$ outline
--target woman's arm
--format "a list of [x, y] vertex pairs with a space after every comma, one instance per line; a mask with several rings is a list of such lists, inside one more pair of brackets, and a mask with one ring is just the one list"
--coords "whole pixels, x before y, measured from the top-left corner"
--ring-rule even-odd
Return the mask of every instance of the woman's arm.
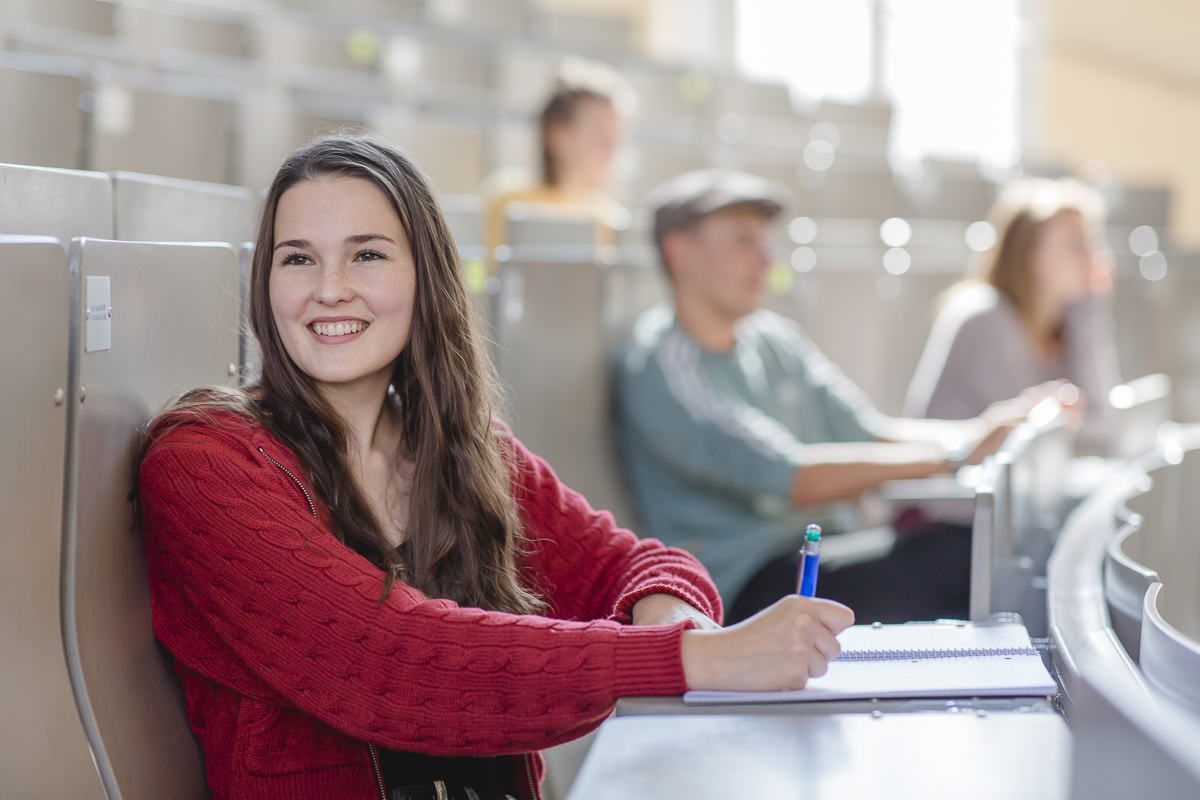
[[510, 438], [508, 447], [514, 470], [514, 493], [520, 508], [530, 546], [526, 567], [551, 607], [551, 614], [560, 618], [582, 620], [608, 618], [625, 623], [633, 621], [633, 610], [638, 601], [653, 595], [669, 595], [679, 599], [718, 623], [722, 615], [721, 600], [704, 567], [690, 554], [652, 539], [642, 539], [617, 526], [610, 512], [593, 510], [583, 497], [561, 483], [549, 465], [524, 447], [516, 438]]
[[[381, 603], [382, 572], [342, 544], [311, 514], [306, 501], [279, 469], [247, 443], [235, 443], [198, 425], [186, 425], [164, 434], [144, 458], [139, 478], [146, 549], [153, 593], [155, 634], [185, 666], [237, 691], [300, 710], [349, 735], [388, 747], [443, 754], [520, 753], [571, 739], [604, 720], [619, 695], [677, 695], [686, 689], [681, 656], [681, 634], [688, 625], [633, 627], [610, 621], [573, 622], [461, 608], [446, 600], [432, 600], [400, 582]], [[705, 583], [700, 577], [683, 578], [682, 558], [631, 543], [624, 558], [606, 561], [601, 571], [613, 577], [594, 584], [625, 587], [619, 598], [644, 587]], [[696, 602], [702, 604], [709, 592], [699, 590]]]

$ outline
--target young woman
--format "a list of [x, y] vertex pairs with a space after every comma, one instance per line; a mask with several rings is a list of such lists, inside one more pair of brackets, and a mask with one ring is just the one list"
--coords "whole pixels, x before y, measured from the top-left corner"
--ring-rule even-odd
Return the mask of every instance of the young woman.
[[990, 404], [1054, 379], [1067, 379], [1079, 388], [1084, 404], [1083, 439], [1101, 447], [1108, 410], [1107, 392], [1119, 381], [1111, 322], [1105, 300], [1111, 288], [1111, 272], [1097, 245], [1102, 217], [1102, 202], [1094, 191], [1072, 180], [1029, 179], [1008, 186], [991, 212], [998, 242], [982, 256], [975, 270], [977, 277], [954, 288], [939, 313], [909, 389], [906, 412], [914, 416], [957, 419], [973, 417]]
[[705, 571], [690, 555], [616, 528], [610, 515], [594, 511], [494, 419], [491, 378], [472, 327], [454, 244], [427, 182], [402, 154], [371, 140], [331, 138], [297, 151], [281, 167], [267, 195], [251, 275], [251, 324], [262, 348], [262, 381], [245, 392], [198, 389], [150, 424], [139, 474], [139, 501], [152, 588], [154, 632], [175, 657], [193, 730], [204, 752], [209, 787], [216, 798], [537, 798], [541, 768], [537, 750], [581, 735], [601, 723], [622, 695], [672, 695], [690, 688], [784, 688], [802, 685], [838, 653], [835, 635], [853, 620], [844, 605], [792, 596], [738, 626], [720, 629], [721, 603]]
[[546, 211], [554, 211], [573, 216], [583, 215], [596, 220], [596, 246], [612, 245], [614, 227], [622, 225], [629, 212], [611, 195], [612, 168], [623, 127], [623, 107], [630, 105], [626, 98], [628, 92], [613, 71], [601, 64], [572, 60], [562, 66], [538, 118], [540, 159], [540, 177], [535, 181], [519, 180], [502, 173], [485, 192], [491, 196], [487, 211], [486, 230], [488, 253], [505, 241], [506, 213], [513, 203], [534, 204]]

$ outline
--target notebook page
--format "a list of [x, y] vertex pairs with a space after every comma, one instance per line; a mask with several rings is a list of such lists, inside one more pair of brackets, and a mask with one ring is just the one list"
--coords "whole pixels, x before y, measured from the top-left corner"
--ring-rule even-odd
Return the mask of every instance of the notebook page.
[[1032, 645], [1026, 630], [1020, 623], [976, 624], [966, 622], [948, 621], [882, 625], [854, 625], [837, 636], [843, 652], [853, 651], [922, 650], [1031, 649]]
[[[1055, 694], [1057, 686], [1032, 647], [1026, 630], [1019, 624], [986, 625], [925, 623], [901, 625], [855, 626], [838, 637], [844, 649], [875, 652], [891, 650], [910, 651], [939, 651], [932, 656], [869, 660], [833, 660], [825, 675], [810, 680], [805, 689], [782, 692], [724, 692], [692, 691], [683, 695], [686, 703], [784, 702], [903, 697], [1046, 696]], [[951, 650], [979, 650], [997, 649], [1023, 651], [1021, 655], [953, 656]]]

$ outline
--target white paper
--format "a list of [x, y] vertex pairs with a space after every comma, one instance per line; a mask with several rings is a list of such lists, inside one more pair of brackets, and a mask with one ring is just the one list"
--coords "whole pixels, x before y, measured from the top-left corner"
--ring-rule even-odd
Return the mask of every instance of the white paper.
[[[889, 651], [933, 651], [926, 657], [896, 657], [859, 661], [839, 658], [829, 663], [827, 674], [809, 680], [804, 689], [792, 691], [752, 692], [690, 691], [683, 696], [686, 703], [752, 703], [914, 697], [1052, 696], [1058, 688], [1031, 644], [1024, 626], [1014, 623], [993, 624], [939, 623], [870, 626], [852, 626], [838, 637], [844, 653], [859, 651], [881, 656]], [[997, 649], [1023, 651], [1012, 655], [956, 655]]]

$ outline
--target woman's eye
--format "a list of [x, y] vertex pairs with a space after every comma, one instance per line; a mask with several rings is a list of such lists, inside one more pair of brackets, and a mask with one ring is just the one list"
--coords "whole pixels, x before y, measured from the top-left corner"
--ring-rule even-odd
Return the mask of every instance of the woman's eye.
[[312, 263], [311, 259], [304, 255], [299, 253], [292, 253], [287, 255], [282, 259], [281, 263], [285, 265], [306, 265]]
[[371, 250], [364, 250], [357, 254], [355, 260], [362, 261], [373, 261], [383, 259], [383, 255], [377, 251]]

